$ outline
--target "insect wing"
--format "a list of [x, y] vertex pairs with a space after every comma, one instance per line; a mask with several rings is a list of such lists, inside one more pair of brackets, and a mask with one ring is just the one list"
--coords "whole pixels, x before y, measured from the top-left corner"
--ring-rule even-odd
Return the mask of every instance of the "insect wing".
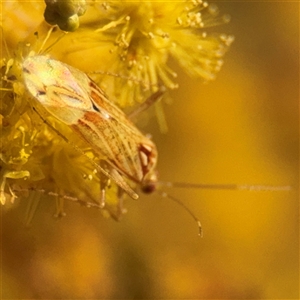
[[[43, 106], [48, 112], [62, 122], [68, 125], [76, 123], [83, 115], [83, 111], [92, 108], [87, 91], [80, 86], [82, 85], [78, 82], [79, 78], [75, 78], [68, 66], [55, 60], [49, 58], [45, 56], [33, 56], [27, 58], [23, 63], [23, 75], [26, 86], [29, 91]], [[83, 75], [81, 79], [82, 80], [86, 79]]]
[[[157, 155], [155, 145], [147, 138], [130, 122], [122, 111], [108, 99], [98, 86], [84, 73], [72, 67], [58, 61], [49, 58], [45, 56], [34, 56], [26, 59], [23, 64], [24, 76], [25, 83], [29, 91], [43, 106], [52, 115], [59, 120], [73, 128], [99, 155], [103, 156], [111, 166], [137, 183], [141, 183], [145, 175], [150, 172], [155, 168]], [[125, 182], [120, 184], [120, 178], [112, 178], [124, 189]]]
[[136, 182], [141, 183], [145, 174], [152, 171], [155, 167], [155, 163], [151, 164], [148, 158], [150, 153], [157, 158], [156, 147], [148, 138], [144, 136], [126, 116], [115, 104], [108, 100], [106, 96], [98, 86], [90, 79], [88, 83], [90, 91], [90, 100], [94, 109], [86, 111], [84, 117], [78, 120], [77, 124], [73, 125], [74, 130], [78, 132], [101, 153], [106, 156], [109, 163], [119, 171]]

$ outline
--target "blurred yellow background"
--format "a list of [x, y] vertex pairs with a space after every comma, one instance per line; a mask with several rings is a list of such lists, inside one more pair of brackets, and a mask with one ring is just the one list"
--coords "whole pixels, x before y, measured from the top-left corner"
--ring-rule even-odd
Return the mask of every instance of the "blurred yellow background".
[[137, 201], [128, 199], [125, 204], [128, 212], [119, 223], [102, 217], [97, 210], [83, 208], [73, 203], [66, 204], [67, 216], [58, 222], [50, 216], [54, 205], [49, 201], [41, 203], [30, 228], [25, 228], [23, 222], [26, 204], [11, 209], [2, 216], [2, 299], [117, 299], [169, 298], [186, 299], [299, 299], [299, 207], [298, 200], [299, 160], [298, 135], [299, 99], [299, 4], [295, 2], [240, 2], [218, 2], [219, 10], [232, 16], [231, 23], [213, 30], [233, 34], [236, 40], [225, 57], [225, 63], [216, 80], [206, 85], [179, 72], [180, 89], [171, 94], [174, 103], [164, 106], [170, 131], [165, 136], [160, 133], [154, 117], [143, 130], [152, 134], [159, 151], [158, 169], [161, 180], [197, 183], [222, 183], [292, 185], [294, 190], [287, 192], [226, 191], [181, 189], [171, 189], [167, 192], [182, 200], [200, 218], [205, 236], [201, 240], [197, 235], [197, 226], [186, 212], [175, 203], [157, 195], [143, 196]]

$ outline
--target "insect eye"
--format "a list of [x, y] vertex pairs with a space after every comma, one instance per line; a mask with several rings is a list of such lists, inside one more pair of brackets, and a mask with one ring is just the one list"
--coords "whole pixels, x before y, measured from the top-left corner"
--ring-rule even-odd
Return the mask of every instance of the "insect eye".
[[141, 191], [146, 194], [150, 194], [154, 192], [156, 189], [156, 185], [155, 183], [150, 181], [151, 182], [144, 182], [141, 186]]
[[147, 174], [146, 179], [145, 177], [141, 185], [141, 191], [146, 194], [150, 194], [157, 190], [157, 185], [158, 182], [157, 177], [157, 172], [155, 171], [156, 172], [151, 172]]

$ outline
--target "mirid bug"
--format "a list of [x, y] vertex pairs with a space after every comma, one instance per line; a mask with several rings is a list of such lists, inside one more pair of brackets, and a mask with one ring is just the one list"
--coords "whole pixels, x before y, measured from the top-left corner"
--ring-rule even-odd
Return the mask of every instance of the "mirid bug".
[[[83, 138], [95, 152], [101, 156], [106, 164], [110, 166], [109, 171], [92, 161], [95, 166], [107, 177], [115, 181], [118, 186], [134, 199], [138, 199], [138, 194], [126, 183], [126, 178], [140, 185], [143, 192], [150, 193], [154, 191], [157, 183], [156, 168], [158, 154], [155, 144], [145, 135], [141, 133], [125, 114], [125, 113], [109, 100], [103, 91], [84, 73], [68, 65], [44, 56], [32, 56], [25, 59], [22, 66], [25, 85], [30, 93], [53, 117], [67, 125], [77, 134]], [[189, 214], [195, 219], [199, 227], [199, 235], [202, 236], [202, 228], [200, 222], [192, 212], [178, 199], [170, 197], [186, 209]], [[151, 103], [156, 101], [163, 93], [163, 88], [151, 96], [146, 102]], [[100, 181], [102, 195], [100, 201], [102, 208], [105, 204], [105, 192], [106, 184], [104, 179], [104, 184]], [[139, 111], [146, 109], [144, 104], [138, 109]], [[67, 139], [58, 132], [49, 124], [55, 131], [67, 141]], [[37, 110], [38, 114], [43, 118], [41, 113]], [[83, 152], [75, 146], [78, 151]], [[162, 196], [167, 195], [162, 192]]]
[[[117, 106], [110, 101], [102, 90], [84, 73], [68, 65], [44, 56], [33, 56], [25, 59], [22, 66], [25, 85], [30, 93], [53, 117], [69, 126], [90, 145], [92, 149], [102, 157], [110, 167], [109, 173], [100, 166], [97, 166], [104, 175], [112, 179], [133, 199], [137, 199], [138, 195], [133, 191], [124, 178], [127, 178], [142, 186], [145, 191], [151, 189], [152, 183], [156, 181], [155, 169], [157, 161], [157, 152], [155, 144], [147, 137], [139, 131], [136, 127]], [[160, 98], [161, 92], [157, 92], [156, 96]]]

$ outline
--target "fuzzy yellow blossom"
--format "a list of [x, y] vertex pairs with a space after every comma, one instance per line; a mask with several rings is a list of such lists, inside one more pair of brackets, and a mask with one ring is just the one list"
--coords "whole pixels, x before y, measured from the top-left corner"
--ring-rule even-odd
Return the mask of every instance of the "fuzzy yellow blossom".
[[[35, 108], [43, 109], [39, 103], [30, 97], [24, 84], [22, 65], [24, 58], [50, 46], [50, 55], [80, 69], [87, 72], [92, 64], [94, 70], [106, 71], [118, 76], [103, 75], [99, 82], [119, 105], [125, 107], [144, 100], [162, 84], [170, 89], [177, 88], [176, 74], [169, 66], [169, 59], [174, 58], [187, 73], [205, 80], [212, 80], [222, 64], [222, 57], [233, 39], [231, 36], [210, 34], [207, 28], [227, 21], [228, 17], [219, 17], [216, 7], [201, 1], [168, 2], [126, 1], [98, 2], [91, 2], [81, 21], [79, 29], [60, 40], [56, 37], [62, 33], [58, 31], [50, 36], [50, 42], [43, 46], [45, 32], [45, 24], [36, 24], [38, 34], [34, 35], [32, 31], [28, 33], [28, 38], [14, 48], [8, 45], [15, 45], [14, 41], [7, 43], [2, 36], [0, 102], [0, 123], [1, 127], [0, 160], [0, 200], [2, 204], [22, 197], [22, 193], [28, 191], [32, 201], [37, 201], [49, 193], [61, 200], [76, 201], [86, 205], [100, 207], [100, 198], [101, 188], [107, 184], [107, 200], [105, 208], [112, 216], [118, 216], [120, 208], [117, 187], [113, 182], [109, 185], [103, 175], [95, 169], [94, 161], [98, 164], [103, 164], [104, 157], [99, 157], [88, 144], [72, 133], [71, 129], [48, 114], [39, 117]], [[63, 19], [59, 19], [60, 25], [73, 25], [73, 15], [81, 16], [85, 10], [75, 5], [86, 2], [69, 0], [57, 7], [59, 1], [47, 1], [48, 9], [45, 13], [49, 22], [57, 23], [57, 11]], [[5, 33], [10, 28], [5, 25], [4, 10], [1, 23]], [[63, 209], [60, 203], [57, 207], [57, 215], [63, 214]], [[11, 12], [7, 11], [6, 20], [12, 20]], [[24, 11], [30, 16], [30, 2]], [[39, 14], [43, 15], [45, 7], [41, 7]], [[51, 43], [57, 43], [52, 48]]]
[[[92, 61], [92, 68], [117, 74], [122, 74], [123, 78], [111, 80], [110, 78], [101, 78], [102, 84], [105, 80], [110, 81], [111, 91], [114, 95], [118, 104], [124, 107], [145, 100], [145, 88], [152, 92], [161, 84], [170, 89], [178, 88], [176, 81], [177, 75], [168, 64], [171, 57], [191, 76], [199, 77], [206, 81], [214, 79], [223, 62], [222, 57], [233, 40], [232, 36], [211, 33], [210, 27], [226, 23], [229, 19], [228, 15], [220, 16], [217, 7], [201, 0], [188, 0], [186, 1], [119, 1], [95, 2], [82, 19], [82, 23], [74, 47], [74, 51], [79, 57], [84, 50], [84, 61]], [[72, 47], [69, 47], [68, 53], [72, 52]]]

